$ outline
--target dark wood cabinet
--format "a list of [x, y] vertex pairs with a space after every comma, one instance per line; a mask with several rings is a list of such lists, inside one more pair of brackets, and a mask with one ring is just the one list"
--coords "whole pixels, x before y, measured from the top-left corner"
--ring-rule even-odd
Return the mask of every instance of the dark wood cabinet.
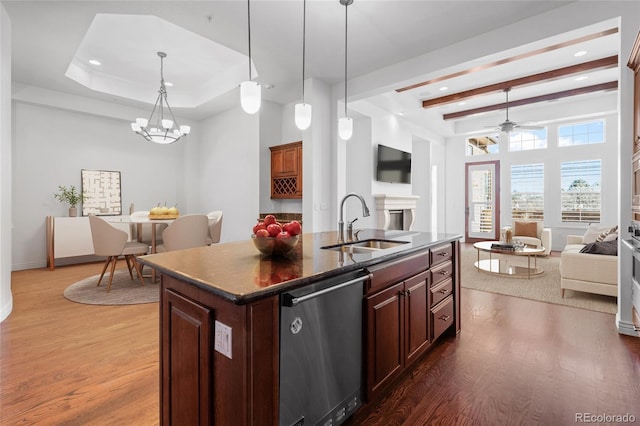
[[370, 269], [373, 276], [370, 288], [383, 290], [368, 294], [366, 304], [366, 383], [367, 400], [372, 399], [423, 353], [430, 344], [430, 296], [429, 251], [426, 250], [418, 254]]
[[271, 155], [271, 198], [281, 199], [298, 198], [302, 198], [302, 141], [288, 144], [270, 147]]
[[[279, 393], [279, 305], [277, 296], [270, 297], [245, 305], [238, 305], [199, 288], [166, 275], [162, 275], [161, 306], [161, 369], [161, 425], [272, 425], [278, 423]], [[230, 358], [215, 349], [215, 321], [220, 322], [231, 329]]]
[[365, 342], [366, 352], [366, 398], [370, 401], [379, 395], [430, 348], [432, 343], [455, 323], [454, 332], [459, 330], [459, 290], [459, 242], [454, 242], [440, 246], [369, 268], [372, 275], [366, 296]]
[[212, 401], [211, 397], [212, 379], [211, 373], [212, 323], [212, 311], [170, 290], [165, 290], [163, 297], [162, 310], [163, 325], [162, 334], [163, 349], [162, 354], [162, 388], [168, 390], [162, 393], [162, 418], [164, 424], [178, 424], [201, 425], [210, 424], [209, 407]]

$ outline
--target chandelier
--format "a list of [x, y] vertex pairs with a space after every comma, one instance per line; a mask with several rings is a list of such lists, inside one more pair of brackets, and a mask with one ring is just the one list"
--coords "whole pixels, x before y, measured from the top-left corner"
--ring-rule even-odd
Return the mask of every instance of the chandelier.
[[[163, 52], [156, 52], [160, 59], [160, 87], [157, 98], [149, 119], [137, 118], [135, 122], [131, 124], [131, 129], [149, 141], [161, 144], [169, 144], [175, 142], [190, 132], [190, 126], [185, 125], [179, 126], [175, 118], [167, 100], [167, 94], [163, 74], [163, 60], [167, 55]], [[165, 118], [165, 105], [168, 112], [167, 118]]]

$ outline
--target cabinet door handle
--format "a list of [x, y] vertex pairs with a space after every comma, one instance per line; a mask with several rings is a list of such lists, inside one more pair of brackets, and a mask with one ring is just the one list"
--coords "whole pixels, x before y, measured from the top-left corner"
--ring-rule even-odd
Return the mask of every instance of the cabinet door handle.
[[438, 274], [443, 275], [447, 275], [449, 272], [446, 270], [442, 270], [444, 271], [439, 271]]
[[443, 257], [445, 256], [449, 256], [449, 253], [447, 252], [440, 252], [442, 253], [438, 253], [438, 255]]
[[447, 289], [442, 289], [438, 291], [438, 293], [445, 294], [446, 294], [450, 291]]
[[437, 319], [441, 320], [445, 322], [448, 321], [451, 317], [447, 315], [444, 315], [444, 314]]

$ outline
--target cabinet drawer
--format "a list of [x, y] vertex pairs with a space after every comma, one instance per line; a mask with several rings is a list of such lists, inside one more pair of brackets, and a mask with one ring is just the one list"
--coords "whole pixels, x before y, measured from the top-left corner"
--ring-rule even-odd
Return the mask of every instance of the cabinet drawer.
[[433, 286], [452, 276], [453, 266], [452, 262], [448, 260], [448, 262], [431, 269], [431, 277], [432, 275], [431, 285]]
[[436, 265], [452, 259], [452, 255], [453, 251], [452, 244], [448, 244], [431, 249], [431, 265], [434, 266]]
[[453, 283], [452, 279], [448, 279], [443, 282], [435, 286], [431, 286], [432, 300], [431, 307], [433, 307], [441, 301], [452, 293], [453, 289]]
[[376, 292], [416, 274], [429, 269], [429, 251], [427, 250], [393, 261], [387, 262], [369, 267], [368, 270], [372, 273], [372, 277], [368, 283], [367, 294], [371, 294]]
[[433, 333], [432, 342], [436, 339], [448, 328], [454, 323], [454, 309], [453, 296], [450, 296], [431, 310], [431, 318], [433, 326]]

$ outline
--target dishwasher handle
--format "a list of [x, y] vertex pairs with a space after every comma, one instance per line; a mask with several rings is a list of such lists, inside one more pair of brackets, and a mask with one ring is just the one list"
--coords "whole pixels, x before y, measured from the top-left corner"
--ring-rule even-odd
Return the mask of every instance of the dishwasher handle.
[[372, 278], [374, 276], [372, 274], [368, 274], [324, 289], [301, 296], [297, 297], [285, 292], [282, 296], [283, 298], [283, 306], [289, 307], [293, 307], [303, 302], [340, 289], [351, 285], [365, 281]]

